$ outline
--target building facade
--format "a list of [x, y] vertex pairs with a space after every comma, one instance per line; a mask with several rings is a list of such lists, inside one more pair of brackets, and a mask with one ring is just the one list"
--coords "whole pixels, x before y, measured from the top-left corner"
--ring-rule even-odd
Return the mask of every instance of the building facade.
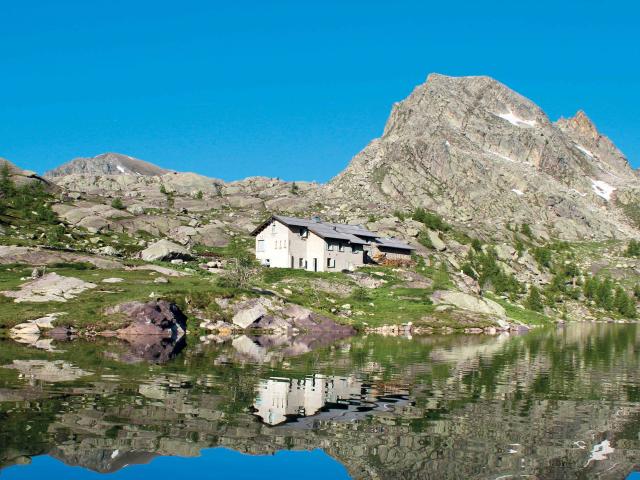
[[382, 238], [358, 225], [339, 224], [323, 222], [317, 218], [311, 219], [304, 219], [274, 215], [255, 229], [252, 233], [256, 240], [255, 249], [256, 257], [262, 265], [278, 268], [304, 269], [310, 271], [331, 271], [352, 270], [367, 263], [383, 263], [387, 260], [400, 261], [410, 261], [413, 247], [394, 239]]

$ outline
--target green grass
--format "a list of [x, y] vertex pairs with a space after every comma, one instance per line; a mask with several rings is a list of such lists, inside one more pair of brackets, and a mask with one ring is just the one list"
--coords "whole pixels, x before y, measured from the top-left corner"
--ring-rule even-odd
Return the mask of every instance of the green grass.
[[[151, 294], [156, 298], [167, 298], [185, 307], [193, 295], [205, 293], [210, 294], [228, 295], [228, 291], [216, 286], [213, 276], [196, 275], [181, 277], [169, 277], [169, 284], [157, 284], [152, 281], [162, 275], [149, 271], [134, 271], [86, 269], [68, 265], [63, 267], [48, 267], [47, 272], [55, 272], [60, 275], [74, 277], [97, 284], [96, 288], [84, 292], [75, 298], [64, 302], [32, 303], [16, 303], [10, 298], [0, 296], [0, 328], [8, 328], [18, 323], [37, 318], [54, 312], [66, 312], [60, 319], [60, 324], [66, 324], [81, 328], [98, 325], [98, 330], [116, 328], [121, 325], [122, 319], [112, 316], [108, 317], [103, 316], [104, 308], [128, 301], [149, 299]], [[28, 277], [33, 267], [9, 265], [0, 267], [0, 291], [16, 289], [23, 281], [20, 277]], [[109, 277], [123, 278], [123, 282], [111, 284], [100, 282]]]
[[515, 305], [504, 299], [491, 294], [487, 294], [486, 297], [494, 301], [504, 307], [508, 317], [513, 320], [528, 325], [550, 325], [554, 321], [549, 317], [541, 313], [518, 307], [520, 306]]

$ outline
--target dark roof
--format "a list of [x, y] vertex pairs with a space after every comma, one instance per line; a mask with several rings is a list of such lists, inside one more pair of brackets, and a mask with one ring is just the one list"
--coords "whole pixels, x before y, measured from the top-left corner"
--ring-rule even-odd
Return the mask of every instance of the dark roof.
[[274, 215], [254, 229], [251, 235], [256, 236], [274, 220], [276, 220], [288, 226], [304, 227], [315, 234], [322, 238], [326, 238], [344, 240], [354, 244], [365, 245], [373, 241], [384, 247], [408, 250], [414, 250], [414, 248], [407, 244], [395, 239], [383, 238], [359, 225], [353, 225], [336, 223], [324, 222], [312, 219], [305, 219], [278, 215]]
[[401, 241], [396, 239], [386, 238], [377, 238], [376, 243], [383, 247], [399, 249], [408, 250], [415, 250], [415, 248]]

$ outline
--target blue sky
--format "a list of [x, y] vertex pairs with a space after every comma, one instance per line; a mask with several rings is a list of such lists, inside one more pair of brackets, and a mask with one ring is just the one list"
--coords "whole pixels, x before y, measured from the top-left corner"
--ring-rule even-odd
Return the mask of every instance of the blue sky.
[[53, 1], [0, 0], [0, 155], [26, 168], [42, 172], [76, 156], [91, 156], [107, 151], [121, 152], [177, 170], [188, 170], [228, 180], [261, 174], [285, 179], [326, 181], [345, 167], [349, 160], [372, 139], [380, 135], [393, 102], [401, 100], [432, 71], [452, 75], [491, 75], [539, 104], [553, 120], [583, 108], [602, 132], [611, 137], [636, 167], [640, 166], [640, 64], [637, 34], [640, 8], [631, 2], [561, 1], [448, 1], [232, 1]]

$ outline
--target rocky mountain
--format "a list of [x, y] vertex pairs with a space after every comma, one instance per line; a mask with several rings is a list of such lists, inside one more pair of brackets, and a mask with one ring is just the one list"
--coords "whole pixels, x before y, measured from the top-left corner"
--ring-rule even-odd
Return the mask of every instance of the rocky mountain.
[[63, 176], [80, 174], [99, 175], [125, 175], [148, 176], [158, 176], [170, 172], [151, 163], [147, 162], [125, 155], [117, 153], [104, 153], [94, 157], [88, 158], [82, 157], [76, 158], [44, 174], [46, 178], [54, 178]]
[[381, 137], [374, 140], [352, 160], [347, 169], [330, 182], [329, 189], [336, 195], [362, 203], [388, 205], [390, 209], [409, 209], [423, 207], [436, 211], [450, 221], [490, 233], [502, 233], [519, 224], [529, 223], [537, 236], [570, 239], [626, 237], [635, 233], [624, 211], [616, 205], [618, 195], [622, 192], [634, 199], [638, 198], [639, 175], [629, 165], [627, 160], [608, 138], [602, 136], [583, 112], [570, 119], [562, 119], [555, 123], [534, 103], [489, 77], [454, 77], [432, 74], [403, 101], [395, 104]]
[[553, 121], [534, 103], [489, 77], [449, 77], [433, 73], [403, 101], [394, 105], [382, 135], [354, 157], [346, 169], [326, 185], [254, 177], [234, 182], [226, 182], [192, 173], [170, 172], [154, 165], [122, 154], [108, 153], [91, 158], [78, 158], [45, 174], [68, 193], [77, 192], [98, 197], [131, 199], [126, 205], [149, 209], [159, 206], [203, 211], [215, 208], [237, 209], [235, 217], [229, 219], [233, 226], [248, 225], [273, 212], [307, 215], [319, 214], [337, 221], [366, 224], [372, 217], [384, 223], [373, 225], [401, 237], [413, 236], [406, 225], [391, 225], [395, 211], [410, 212], [419, 206], [435, 211], [457, 228], [480, 238], [511, 242], [513, 230], [529, 224], [535, 237], [542, 241], [552, 238], [571, 240], [625, 238], [637, 235], [640, 224], [640, 177], [613, 143], [600, 133], [584, 112], [580, 111], [572, 118]]
[[22, 185], [33, 182], [41, 182], [47, 187], [53, 188], [55, 186], [53, 184], [39, 176], [33, 171], [24, 170], [20, 168], [8, 160], [0, 157], [0, 168], [7, 167], [11, 178], [17, 185]]

